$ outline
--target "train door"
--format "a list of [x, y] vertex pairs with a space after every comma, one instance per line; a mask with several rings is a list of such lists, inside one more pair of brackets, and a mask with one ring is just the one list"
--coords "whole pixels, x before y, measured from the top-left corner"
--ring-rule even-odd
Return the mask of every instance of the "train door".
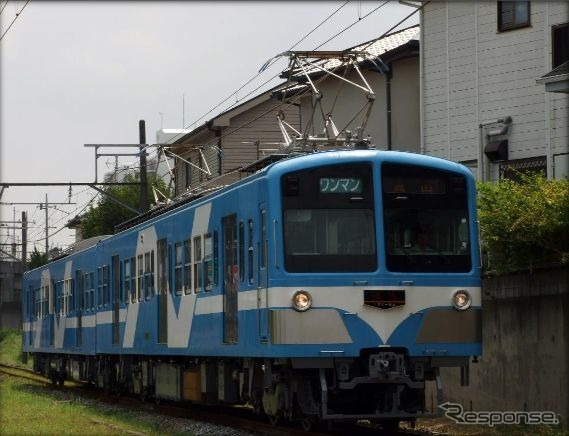
[[48, 317], [49, 321], [48, 324], [49, 328], [46, 334], [48, 335], [47, 340], [48, 338], [48, 344], [50, 347], [54, 345], [55, 323], [57, 322], [56, 319], [54, 307], [55, 303], [55, 281], [52, 279], [50, 279], [49, 283], [49, 313]]
[[114, 255], [112, 258], [112, 320], [112, 341], [113, 345], [119, 344], [120, 328], [119, 324], [120, 302], [120, 261], [118, 255]]
[[83, 274], [81, 270], [76, 270], [76, 277], [75, 284], [76, 288], [75, 291], [76, 296], [77, 320], [76, 347], [82, 347], [82, 316], [84, 308], [83, 298], [84, 296], [84, 281]]
[[237, 324], [238, 320], [238, 276], [239, 278], [237, 251], [238, 250], [237, 237], [237, 219], [235, 214], [222, 218], [223, 238], [223, 271], [224, 275], [223, 298], [223, 341], [226, 343], [237, 343], [238, 339], [238, 328]]
[[259, 208], [260, 210], [260, 219], [261, 233], [257, 251], [258, 255], [258, 279], [257, 298], [259, 318], [259, 331], [261, 343], [266, 343], [268, 340], [268, 224], [266, 203], [261, 203]]
[[158, 343], [168, 343], [168, 338], [167, 332], [168, 324], [167, 316], [168, 280], [168, 250], [167, 241], [165, 238], [157, 241], [157, 262], [158, 296]]

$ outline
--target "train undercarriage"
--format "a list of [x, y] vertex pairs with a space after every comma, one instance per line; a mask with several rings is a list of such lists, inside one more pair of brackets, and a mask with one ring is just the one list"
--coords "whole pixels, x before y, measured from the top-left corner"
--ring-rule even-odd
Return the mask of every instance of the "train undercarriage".
[[48, 378], [55, 384], [63, 384], [65, 380], [88, 382], [110, 394], [136, 396], [149, 401], [169, 401], [214, 404], [249, 404], [255, 413], [266, 416], [274, 425], [282, 421], [299, 421], [306, 429], [319, 422], [368, 420], [386, 425], [398, 425], [399, 421], [413, 421], [420, 417], [435, 416], [425, 410], [425, 381], [435, 379], [439, 399], [442, 394], [438, 367], [432, 366], [430, 358], [408, 358], [402, 350], [364, 349], [359, 358], [283, 358], [279, 359], [179, 357], [165, 358], [161, 356], [107, 355], [87, 356], [66, 354], [34, 353], [34, 370]]

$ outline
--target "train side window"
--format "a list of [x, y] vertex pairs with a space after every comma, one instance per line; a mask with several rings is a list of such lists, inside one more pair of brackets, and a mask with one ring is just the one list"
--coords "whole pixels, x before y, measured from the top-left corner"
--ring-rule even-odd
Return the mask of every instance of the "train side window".
[[95, 276], [94, 271], [90, 273], [90, 282], [89, 297], [89, 301], [90, 307], [92, 311], [95, 309]]
[[206, 291], [209, 291], [213, 289], [214, 279], [214, 270], [213, 251], [213, 247], [212, 236], [209, 232], [208, 234], [204, 235], [204, 286]]
[[145, 291], [144, 296], [145, 299], [150, 299], [152, 295], [152, 290], [151, 273], [152, 275], [151, 266], [151, 254], [152, 253], [148, 252], [144, 254], [144, 260], [145, 264], [144, 269], [144, 287]]
[[126, 259], [124, 262], [124, 285], [125, 303], [128, 304], [130, 303], [130, 282], [131, 278], [130, 259]]
[[63, 297], [64, 299], [63, 290], [63, 281], [56, 281], [55, 284], [55, 314], [59, 316], [61, 316], [63, 312]]
[[136, 287], [137, 283], [136, 270], [136, 259], [137, 258], [133, 257], [130, 260], [130, 269], [131, 273], [130, 278], [131, 278], [130, 291], [130, 301], [135, 303], [136, 299]]
[[254, 237], [253, 220], [249, 218], [248, 223], [248, 278], [249, 284], [254, 284]]
[[239, 241], [238, 240], [239, 248], [239, 279], [242, 283], [245, 279], [245, 234], [244, 225], [243, 221], [240, 221], [239, 226], [239, 237], [238, 235]]
[[103, 282], [102, 275], [102, 268], [98, 266], [97, 271], [97, 304], [100, 308], [102, 304], [102, 280]]
[[103, 305], [106, 306], [110, 303], [110, 269], [108, 265], [104, 266], [103, 267]]
[[143, 288], [143, 266], [144, 268], [143, 260], [143, 256], [142, 254], [137, 256], [138, 276], [137, 274], [138, 283], [136, 297], [137, 302], [142, 300]]
[[89, 301], [88, 291], [90, 284], [90, 273], [85, 273], [84, 278], [84, 287], [83, 289], [85, 310], [88, 311], [90, 310]]
[[201, 236], [195, 236], [194, 239], [194, 256], [193, 260], [194, 270], [194, 292], [199, 292], [201, 289], [201, 267], [200, 269], [202, 256], [201, 245]]
[[174, 248], [174, 286], [176, 295], [182, 295], [183, 289], [183, 248], [181, 242], [176, 242]]
[[71, 313], [72, 308], [73, 292], [73, 282], [71, 278], [69, 278], [64, 281], [63, 285], [64, 291], [64, 309], [63, 313], [66, 315]]
[[191, 278], [192, 272], [191, 274], [192, 269], [191, 260], [191, 239], [189, 238], [184, 241], [184, 282], [183, 286], [184, 288], [184, 292], [187, 294], [191, 293]]

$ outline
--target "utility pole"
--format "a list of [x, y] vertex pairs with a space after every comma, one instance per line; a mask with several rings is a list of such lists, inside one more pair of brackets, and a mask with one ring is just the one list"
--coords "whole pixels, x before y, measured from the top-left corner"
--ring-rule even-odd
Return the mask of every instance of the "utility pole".
[[149, 208], [148, 201], [148, 195], [146, 163], [146, 144], [145, 121], [140, 119], [139, 124], [140, 154], [140, 195], [139, 208], [141, 213], [147, 212]]
[[45, 201], [45, 250], [46, 256], [50, 257], [49, 256], [49, 239], [48, 232], [49, 234], [48, 217], [48, 196], [46, 192]]
[[23, 272], [27, 271], [27, 212], [23, 211], [21, 221], [22, 219], [22, 254]]

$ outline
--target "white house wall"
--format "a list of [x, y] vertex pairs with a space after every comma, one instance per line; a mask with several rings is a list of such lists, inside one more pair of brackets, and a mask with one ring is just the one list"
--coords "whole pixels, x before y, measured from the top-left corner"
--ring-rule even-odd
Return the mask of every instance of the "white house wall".
[[[431, 2], [426, 5], [422, 16], [424, 61], [423, 97], [424, 105], [424, 143], [425, 153], [457, 161], [477, 160], [479, 147], [479, 122], [509, 115], [514, 119], [508, 135], [510, 160], [549, 155], [551, 161], [553, 155], [569, 151], [568, 100], [567, 94], [546, 92], [543, 84], [537, 84], [536, 79], [551, 70], [551, 26], [569, 21], [569, 2], [530, 2], [530, 27], [497, 33], [497, 2], [474, 2]], [[494, 165], [492, 178], [496, 178], [496, 169]]]

